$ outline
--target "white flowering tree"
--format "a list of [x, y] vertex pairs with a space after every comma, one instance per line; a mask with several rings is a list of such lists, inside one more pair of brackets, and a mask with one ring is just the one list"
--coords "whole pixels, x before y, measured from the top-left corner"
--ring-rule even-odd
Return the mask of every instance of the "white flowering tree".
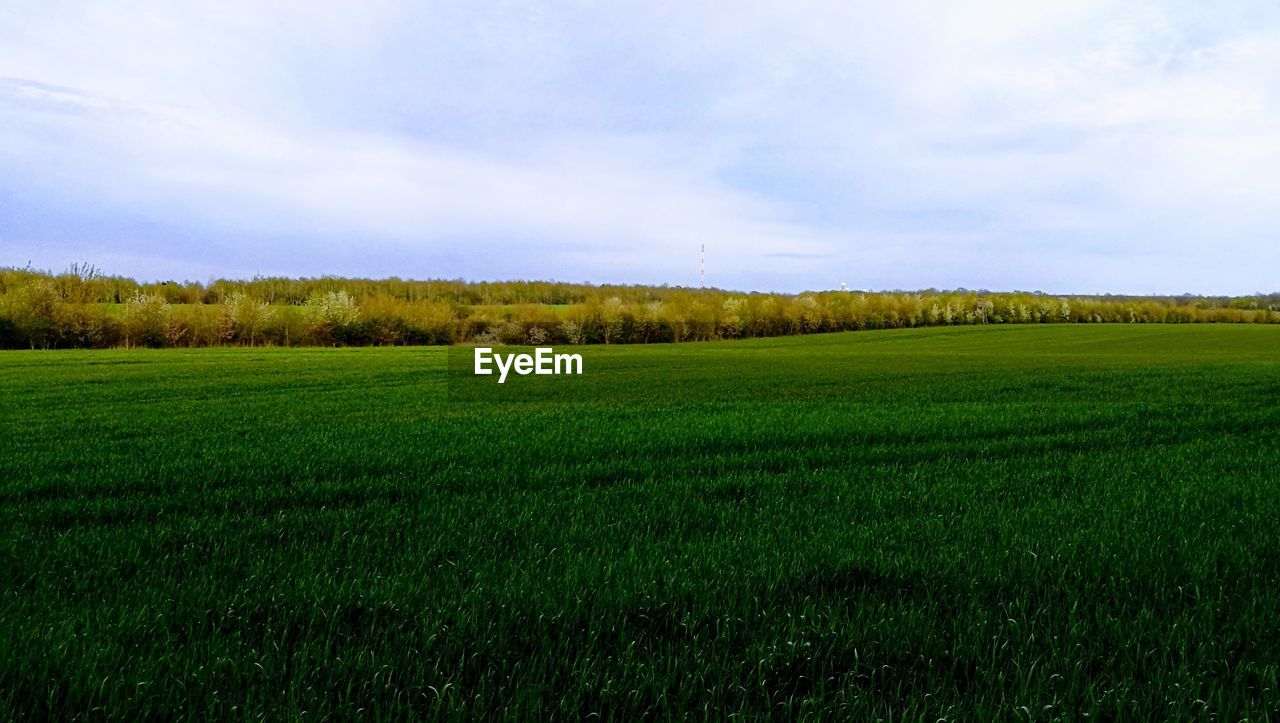
[[315, 293], [309, 297], [305, 306], [311, 325], [311, 330], [318, 340], [333, 342], [335, 334], [354, 324], [359, 319], [359, 309], [354, 299], [344, 290]]
[[252, 345], [256, 343], [263, 327], [271, 319], [272, 311], [268, 303], [258, 301], [250, 297], [242, 291], [236, 291], [229, 295], [224, 301], [225, 312], [231, 323], [233, 336], [238, 340]]

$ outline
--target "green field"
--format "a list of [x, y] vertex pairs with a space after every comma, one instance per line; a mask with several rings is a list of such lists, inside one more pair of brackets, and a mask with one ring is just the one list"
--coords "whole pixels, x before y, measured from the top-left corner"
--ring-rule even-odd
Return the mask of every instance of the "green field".
[[137, 718], [173, 716], [266, 719], [492, 715], [511, 719], [771, 716], [864, 719], [1266, 719], [1280, 714], [1280, 326], [1060, 326], [883, 331], [701, 344], [584, 348], [584, 376], [510, 379], [502, 388], [447, 371], [446, 354], [466, 362], [467, 348], [0, 352], [0, 717]]

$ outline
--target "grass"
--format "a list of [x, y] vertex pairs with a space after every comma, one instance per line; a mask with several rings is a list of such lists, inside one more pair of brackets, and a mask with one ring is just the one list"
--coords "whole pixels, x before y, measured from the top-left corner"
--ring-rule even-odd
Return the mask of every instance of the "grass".
[[458, 373], [470, 350], [410, 349], [7, 352], [0, 356], [0, 717], [137, 719], [174, 716], [233, 718], [571, 717], [949, 719], [1264, 719], [1280, 715], [1280, 328], [1257, 326], [1046, 326], [887, 331], [672, 346], [588, 347], [583, 377], [512, 378], [501, 388]]

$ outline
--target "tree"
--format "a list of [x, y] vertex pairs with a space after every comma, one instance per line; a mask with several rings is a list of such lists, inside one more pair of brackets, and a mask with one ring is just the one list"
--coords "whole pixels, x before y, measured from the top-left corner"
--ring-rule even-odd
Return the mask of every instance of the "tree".
[[621, 331], [622, 323], [623, 307], [621, 299], [615, 296], [607, 299], [601, 307], [599, 313], [604, 343], [608, 344], [612, 341], [616, 341]]
[[124, 320], [124, 337], [126, 346], [140, 346], [159, 347], [164, 346], [167, 340], [166, 327], [171, 311], [171, 305], [159, 295], [145, 293], [139, 290], [129, 300], [125, 305]]
[[272, 310], [266, 302], [259, 302], [248, 296], [245, 292], [238, 290], [226, 296], [223, 305], [227, 316], [231, 321], [233, 339], [253, 346], [261, 335], [262, 329], [272, 316]]
[[344, 290], [313, 293], [308, 299], [305, 305], [311, 324], [311, 331], [317, 342], [327, 344], [340, 342], [359, 317], [359, 310], [353, 298]]
[[8, 315], [19, 337], [19, 342], [28, 345], [32, 348], [48, 348], [53, 340], [56, 320], [55, 313], [59, 297], [52, 284], [45, 279], [36, 279], [19, 287], [8, 295]]
[[742, 300], [734, 297], [729, 297], [723, 302], [719, 327], [719, 334], [726, 338], [737, 338], [741, 336], [743, 331], [743, 312], [746, 305]]
[[584, 333], [581, 324], [573, 320], [567, 320], [561, 323], [561, 331], [568, 343], [575, 345], [580, 345], [584, 343]]

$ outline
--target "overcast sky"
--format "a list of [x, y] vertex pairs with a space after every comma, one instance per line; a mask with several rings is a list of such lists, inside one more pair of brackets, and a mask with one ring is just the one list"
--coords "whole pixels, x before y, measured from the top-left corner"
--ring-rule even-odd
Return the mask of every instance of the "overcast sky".
[[268, 274], [528, 279], [697, 285], [699, 244], [706, 244], [708, 285], [757, 290], [940, 288], [1150, 293], [1245, 293], [1280, 289], [1280, 2], [1009, 1], [1005, 2], [477, 2], [79, 2], [7, 0], [0, 7], [0, 264], [61, 270], [76, 260], [144, 279]]

